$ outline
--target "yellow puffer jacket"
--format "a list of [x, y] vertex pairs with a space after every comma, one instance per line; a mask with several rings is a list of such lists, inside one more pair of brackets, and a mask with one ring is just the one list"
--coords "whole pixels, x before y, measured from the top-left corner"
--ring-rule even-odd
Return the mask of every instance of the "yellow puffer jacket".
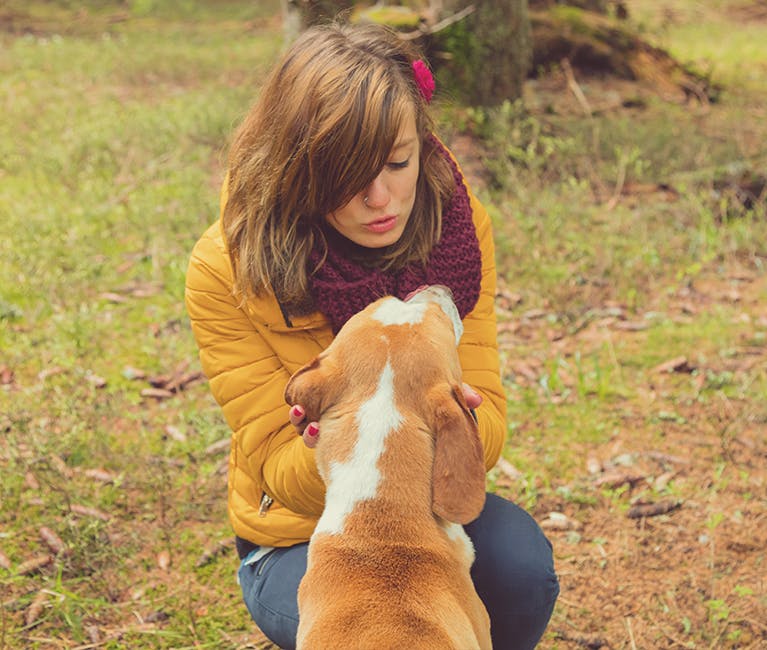
[[[186, 304], [200, 352], [201, 363], [213, 393], [233, 433], [229, 463], [228, 511], [235, 534], [260, 546], [287, 546], [308, 540], [323, 509], [324, 486], [316, 468], [313, 450], [309, 450], [288, 420], [288, 407], [282, 395], [290, 375], [330, 345], [333, 336], [328, 320], [320, 313], [294, 318], [288, 327], [273, 295], [255, 298], [242, 305], [233, 292], [233, 275], [219, 219], [203, 235], [193, 249], [186, 280]], [[506, 431], [506, 401], [499, 375], [494, 304], [496, 281], [494, 250], [490, 221], [484, 208], [470, 192], [473, 217], [482, 253], [483, 276], [480, 299], [472, 312], [466, 316], [459, 351], [465, 381], [485, 398], [476, 413], [488, 470], [498, 461]], [[274, 501], [268, 509], [259, 509], [265, 494]], [[227, 197], [222, 193], [222, 211]]]

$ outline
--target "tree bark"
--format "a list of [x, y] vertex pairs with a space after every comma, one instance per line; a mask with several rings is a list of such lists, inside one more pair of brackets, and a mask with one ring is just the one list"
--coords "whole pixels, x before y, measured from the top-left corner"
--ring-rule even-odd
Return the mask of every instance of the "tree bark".
[[[532, 44], [527, 0], [475, 0], [475, 11], [464, 19], [435, 35], [436, 47], [447, 51], [447, 58], [444, 64], [438, 66], [452, 94], [469, 104], [483, 106], [499, 105], [505, 101], [520, 99], [532, 58]], [[464, 0], [445, 1], [445, 13], [456, 13], [469, 4]]]
[[296, 0], [281, 0], [281, 5], [282, 17], [284, 40], [286, 44], [292, 43], [296, 39], [303, 29], [303, 16], [298, 3]]
[[[443, 86], [449, 94], [470, 105], [492, 106], [519, 99], [532, 61], [532, 42], [527, 0], [430, 0], [407, 3], [414, 8], [418, 8], [427, 29], [422, 32], [424, 46]], [[355, 0], [281, 0], [283, 9], [283, 22], [287, 40], [291, 40], [306, 27], [335, 18], [354, 8]], [[441, 26], [432, 34], [428, 28]], [[464, 17], [471, 4], [474, 10]]]
[[281, 5], [283, 20], [283, 26], [286, 42], [292, 42], [300, 32], [310, 26], [335, 19], [339, 15], [353, 8], [355, 0], [281, 0]]

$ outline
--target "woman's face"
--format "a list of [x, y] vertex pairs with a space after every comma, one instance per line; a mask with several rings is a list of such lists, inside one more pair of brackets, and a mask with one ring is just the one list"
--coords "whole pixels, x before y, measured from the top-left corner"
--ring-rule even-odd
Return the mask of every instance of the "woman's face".
[[358, 245], [370, 248], [380, 248], [396, 243], [401, 236], [410, 217], [415, 199], [420, 160], [420, 145], [414, 115], [411, 111], [404, 123], [384, 167], [376, 178], [364, 190], [353, 197], [347, 204], [327, 215], [327, 222], [341, 234]]

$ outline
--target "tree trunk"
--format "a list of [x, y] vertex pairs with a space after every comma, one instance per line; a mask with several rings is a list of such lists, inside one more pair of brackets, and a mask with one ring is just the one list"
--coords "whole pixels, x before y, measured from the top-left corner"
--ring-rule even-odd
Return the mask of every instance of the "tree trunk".
[[[499, 105], [506, 100], [516, 100], [522, 96], [522, 89], [532, 60], [532, 43], [527, 0], [475, 0], [475, 11], [468, 16], [435, 35], [436, 50], [446, 50], [446, 63], [436, 62], [441, 78], [452, 94], [468, 104], [483, 106]], [[445, 0], [445, 13], [457, 13], [468, 4], [463, 0]]]
[[303, 16], [296, 0], [281, 0], [281, 5], [283, 28], [284, 40], [286, 44], [292, 43], [302, 31], [303, 27]]
[[[528, 13], [528, 0], [472, 0], [444, 0], [423, 0], [404, 3], [419, 12], [426, 27], [436, 29], [433, 33], [427, 29], [421, 32], [430, 61], [437, 73], [441, 86], [451, 95], [470, 105], [493, 106], [508, 100], [514, 101], [522, 96], [522, 88], [531, 64], [532, 50], [530, 23]], [[286, 38], [290, 41], [302, 30], [309, 26], [335, 18], [354, 8], [355, 0], [281, 0]], [[386, 12], [366, 13], [366, 19], [388, 21], [380, 17]], [[413, 34], [413, 26], [390, 25]]]
[[354, 0], [281, 0], [281, 5], [283, 20], [283, 26], [286, 42], [292, 42], [300, 32], [313, 25], [335, 19], [338, 15], [351, 9], [354, 5]]

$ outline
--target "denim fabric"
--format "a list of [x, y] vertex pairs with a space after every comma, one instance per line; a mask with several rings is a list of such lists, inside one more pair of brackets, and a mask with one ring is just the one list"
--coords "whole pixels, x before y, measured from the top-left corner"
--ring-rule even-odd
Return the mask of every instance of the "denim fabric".
[[238, 574], [238, 578], [245, 602], [251, 616], [263, 633], [274, 643], [284, 650], [295, 650], [298, 620], [297, 589], [300, 581], [306, 571], [308, 543], [303, 543], [295, 546], [275, 549], [254, 563], [248, 564], [246, 558], [242, 561]]
[[559, 593], [559, 583], [554, 569], [551, 544], [533, 518], [525, 511], [514, 504], [496, 495], [488, 494], [485, 506], [479, 518], [464, 527], [474, 545], [476, 558], [471, 570], [471, 576], [478, 594], [485, 605], [491, 620], [491, 633], [494, 650], [520, 650], [534, 648], [545, 631]]
[[[491, 620], [491, 632], [494, 650], [527, 650], [535, 647], [546, 628], [559, 592], [559, 584], [554, 570], [551, 545], [532, 517], [516, 505], [495, 495], [488, 494], [486, 504], [479, 518], [464, 528], [475, 546], [476, 558], [471, 574], [477, 591], [485, 605]], [[252, 617], [263, 633], [283, 650], [294, 650], [298, 623], [297, 588], [306, 568], [308, 543], [291, 547], [275, 549], [253, 563], [247, 564], [247, 558], [241, 564], [238, 575], [245, 602]]]

